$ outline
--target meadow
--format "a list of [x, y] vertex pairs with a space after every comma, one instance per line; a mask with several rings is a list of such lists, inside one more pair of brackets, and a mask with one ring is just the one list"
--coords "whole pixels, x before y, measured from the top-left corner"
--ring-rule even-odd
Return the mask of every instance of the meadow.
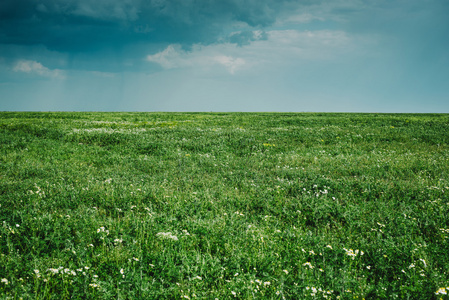
[[449, 114], [246, 113], [192, 113], [0, 112], [0, 299], [346, 299], [449, 299]]

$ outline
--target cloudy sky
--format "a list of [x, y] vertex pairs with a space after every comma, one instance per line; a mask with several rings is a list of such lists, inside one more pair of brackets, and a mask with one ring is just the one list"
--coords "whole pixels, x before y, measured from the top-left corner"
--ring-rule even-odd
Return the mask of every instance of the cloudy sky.
[[0, 5], [0, 110], [56, 111], [216, 111], [425, 112], [449, 112], [449, 0], [150, 0], [1, 0]]

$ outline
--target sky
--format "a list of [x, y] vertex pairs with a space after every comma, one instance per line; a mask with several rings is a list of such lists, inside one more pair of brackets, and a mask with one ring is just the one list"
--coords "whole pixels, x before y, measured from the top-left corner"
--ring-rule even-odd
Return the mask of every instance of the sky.
[[153, 0], [1, 0], [0, 5], [0, 111], [237, 111], [334, 112], [449, 113], [449, 0]]

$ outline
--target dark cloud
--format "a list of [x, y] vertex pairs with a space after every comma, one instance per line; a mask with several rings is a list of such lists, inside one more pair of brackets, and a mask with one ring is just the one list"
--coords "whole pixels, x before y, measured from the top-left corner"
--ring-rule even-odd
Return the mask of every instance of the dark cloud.
[[153, 0], [149, 1], [137, 0], [45, 0], [41, 1], [29, 0], [3, 0], [0, 5], [0, 43], [22, 45], [41, 44], [52, 50], [67, 52], [73, 52], [94, 51], [106, 48], [120, 48], [127, 44], [136, 42], [153, 43], [176, 43], [186, 45], [190, 45], [194, 43], [211, 43], [216, 41], [233, 22], [242, 22], [251, 27], [260, 28], [274, 23], [279, 12], [296, 1], [262, 0], [241, 1], [237, 0]]

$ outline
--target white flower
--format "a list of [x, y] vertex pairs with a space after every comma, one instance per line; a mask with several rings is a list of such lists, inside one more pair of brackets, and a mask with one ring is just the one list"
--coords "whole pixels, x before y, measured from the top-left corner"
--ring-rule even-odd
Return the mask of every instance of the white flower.
[[2, 278], [1, 281], [3, 283], [6, 285], [10, 283], [9, 282], [6, 278]]
[[307, 266], [311, 269], [313, 269], [313, 267], [310, 262], [307, 262], [303, 264], [303, 266]]
[[264, 282], [264, 286], [270, 285], [272, 283], [268, 281], [266, 282]]
[[438, 288], [440, 289], [436, 292], [434, 293], [437, 295], [439, 294], [446, 295], [447, 293], [446, 289], [443, 287], [442, 288]]
[[412, 263], [408, 268], [410, 269], [415, 267], [414, 263], [413, 265]]
[[34, 269], [34, 273], [37, 274], [39, 274], [39, 270], [38, 269]]
[[60, 269], [50, 268], [46, 271], [49, 271], [53, 273], [54, 274], [58, 274], [59, 270]]
[[333, 249], [331, 245], [327, 245], [326, 247], [332, 250]]
[[[359, 252], [359, 250], [355, 250], [355, 251], [354, 253], [353, 249], [349, 249], [349, 250], [345, 248], [343, 248], [348, 256], [352, 256], [351, 257], [353, 261], [358, 254]], [[363, 255], [362, 253], [361, 255]], [[363, 251], [362, 252], [363, 254]]]
[[124, 274], [124, 269], [122, 269], [124, 268], [120, 269], [120, 274], [124, 275], [122, 274]]
[[427, 267], [427, 265], [424, 259], [419, 259], [422, 263], [423, 261], [424, 267]]
[[283, 270], [284, 273], [289, 274], [288, 270]]
[[178, 240], [177, 236], [174, 235], [170, 232], [160, 232], [155, 235], [158, 237], [164, 238], [166, 239], [170, 239], [175, 241], [179, 241]]
[[235, 291], [231, 291], [231, 293], [235, 298], [236, 296], [236, 292]]
[[191, 279], [193, 280], [194, 279], [202, 280], [202, 277], [198, 276], [195, 277]]

